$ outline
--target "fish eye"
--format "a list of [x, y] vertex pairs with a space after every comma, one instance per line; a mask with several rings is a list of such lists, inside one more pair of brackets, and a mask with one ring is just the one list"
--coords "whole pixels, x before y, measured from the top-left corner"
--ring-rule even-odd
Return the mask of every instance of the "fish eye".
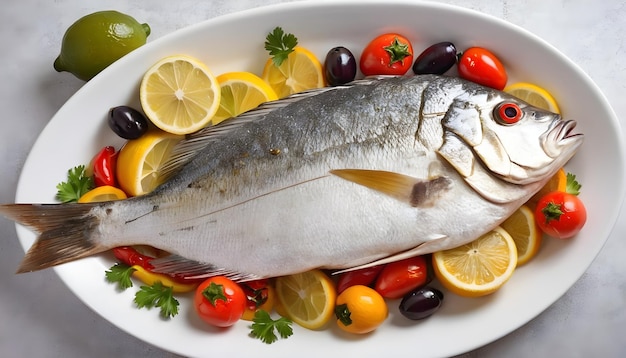
[[503, 124], [514, 124], [518, 122], [522, 117], [523, 113], [520, 107], [514, 103], [508, 102], [500, 105], [495, 108], [494, 112], [494, 116]]

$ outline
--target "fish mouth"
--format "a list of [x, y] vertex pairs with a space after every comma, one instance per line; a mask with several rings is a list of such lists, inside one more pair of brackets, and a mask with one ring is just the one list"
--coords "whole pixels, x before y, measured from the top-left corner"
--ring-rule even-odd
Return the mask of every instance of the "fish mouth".
[[581, 133], [575, 133], [574, 130], [577, 125], [576, 120], [567, 120], [555, 119], [552, 124], [550, 129], [543, 136], [544, 149], [547, 155], [554, 158], [557, 157], [563, 153], [563, 151], [574, 150], [582, 143], [584, 135]]

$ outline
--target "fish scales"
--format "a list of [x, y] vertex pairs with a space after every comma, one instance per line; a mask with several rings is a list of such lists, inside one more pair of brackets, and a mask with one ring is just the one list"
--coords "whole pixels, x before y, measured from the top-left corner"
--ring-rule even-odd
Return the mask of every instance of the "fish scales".
[[[279, 101], [229, 121], [196, 135], [196, 140], [208, 143], [168, 181], [147, 196], [92, 206], [84, 216], [97, 219], [98, 227], [77, 240], [90, 249], [70, 257], [51, 257], [35, 244], [25, 258], [21, 271], [39, 269], [121, 245], [148, 244], [173, 253], [178, 261], [168, 270], [178, 270], [202, 263], [210, 264], [211, 273], [236, 274], [243, 278], [280, 276], [316, 268], [347, 269], [458, 246], [471, 241], [499, 224], [545, 183], [575, 152], [582, 141], [582, 135], [572, 133], [573, 121], [564, 121], [557, 115], [541, 111], [503, 93], [455, 78], [442, 76], [415, 76], [369, 80], [337, 88], [320, 90]], [[496, 110], [502, 102], [515, 103], [524, 115], [517, 127], [501, 123]], [[4, 205], [0, 211], [21, 221], [28, 221], [24, 214], [16, 215], [9, 205]], [[521, 138], [530, 132], [538, 138], [527, 149], [529, 138], [515, 140], [514, 129]], [[528, 151], [528, 157], [516, 154], [514, 163], [506, 153], [514, 151]], [[518, 179], [520, 169], [527, 178]], [[499, 155], [491, 155], [489, 145]]]

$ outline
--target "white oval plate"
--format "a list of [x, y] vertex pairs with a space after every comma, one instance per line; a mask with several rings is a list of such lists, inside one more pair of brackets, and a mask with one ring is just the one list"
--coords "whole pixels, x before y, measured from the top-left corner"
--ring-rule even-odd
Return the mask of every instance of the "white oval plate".
[[[388, 321], [373, 334], [357, 337], [344, 335], [335, 328], [317, 332], [296, 328], [292, 338], [268, 345], [248, 337], [249, 323], [242, 321], [231, 329], [218, 331], [202, 324], [196, 317], [188, 297], [181, 297], [181, 313], [169, 321], [160, 319], [157, 310], [136, 309], [133, 303], [134, 288], [121, 293], [104, 281], [104, 272], [113, 262], [106, 256], [94, 257], [55, 267], [57, 274], [77, 296], [100, 315], [128, 333], [163, 349], [187, 356], [218, 356], [223, 352], [243, 356], [291, 355], [380, 356], [411, 351], [413, 356], [445, 356], [459, 354], [491, 342], [523, 325], [556, 301], [584, 272], [601, 249], [614, 224], [624, 190], [624, 145], [619, 136], [618, 120], [600, 91], [578, 67], [552, 47], [532, 34], [503, 21], [480, 13], [441, 4], [379, 0], [381, 1], [320, 3], [300, 2], [255, 9], [218, 18], [181, 30], [150, 43], [115, 63], [80, 89], [54, 116], [33, 147], [22, 172], [16, 198], [17, 202], [53, 202], [57, 183], [64, 180], [68, 169], [79, 164], [86, 164], [102, 146], [123, 144], [107, 127], [105, 119], [109, 107], [126, 104], [138, 107], [138, 86], [144, 72], [160, 58], [175, 54], [188, 54], [203, 60], [216, 75], [227, 71], [246, 70], [260, 74], [267, 55], [263, 47], [265, 35], [277, 25], [295, 34], [300, 44], [312, 50], [322, 60], [331, 47], [342, 45], [352, 49], [356, 56], [370, 39], [383, 32], [397, 31], [409, 37], [418, 53], [434, 42], [453, 41], [459, 50], [478, 45], [491, 49], [500, 57], [510, 72], [511, 82], [522, 80], [539, 84], [555, 95], [565, 116], [579, 121], [578, 130], [586, 134], [586, 143], [567, 167], [583, 184], [581, 196], [588, 208], [588, 222], [578, 237], [569, 241], [547, 239], [540, 253], [531, 263], [518, 269], [508, 284], [496, 294], [478, 299], [466, 299], [447, 293], [443, 308], [429, 319], [419, 322], [406, 321], [398, 312], [396, 302], [392, 304]], [[18, 225], [18, 234], [24, 249], [30, 247], [36, 236]], [[68, 133], [82, 131], [69, 139]]]

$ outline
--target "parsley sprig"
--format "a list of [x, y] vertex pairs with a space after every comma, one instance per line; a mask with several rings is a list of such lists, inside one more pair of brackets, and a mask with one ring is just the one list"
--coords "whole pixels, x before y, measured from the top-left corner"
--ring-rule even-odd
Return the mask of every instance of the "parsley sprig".
[[94, 186], [93, 180], [91, 176], [86, 176], [85, 171], [85, 165], [80, 165], [68, 170], [68, 180], [64, 182], [59, 183], [56, 187], [58, 191], [56, 195], [57, 199], [64, 203], [75, 202], [84, 194], [93, 188]]
[[179, 303], [173, 295], [173, 288], [168, 286], [164, 286], [159, 280], [151, 286], [141, 286], [139, 291], [135, 295], [134, 301], [139, 309], [144, 307], [148, 308], [159, 307], [161, 316], [164, 318], [169, 318], [178, 314]]
[[289, 54], [293, 52], [298, 43], [297, 38], [293, 34], [285, 33], [281, 27], [276, 27], [272, 32], [267, 35], [265, 43], [265, 48], [269, 53], [275, 66], [280, 66], [284, 60], [286, 60]]
[[113, 266], [107, 271], [105, 271], [105, 276], [107, 281], [111, 283], [117, 283], [118, 289], [122, 291], [133, 286], [131, 276], [135, 269], [126, 265], [118, 263]]
[[274, 343], [278, 338], [275, 332], [276, 330], [281, 338], [285, 339], [293, 334], [293, 330], [291, 326], [292, 321], [284, 317], [281, 317], [276, 320], [272, 319], [269, 313], [264, 310], [260, 309], [256, 311], [251, 327], [252, 331], [250, 333], [251, 336], [258, 338], [263, 342], [267, 344]]
[[[173, 295], [173, 288], [168, 286], [163, 285], [159, 280], [150, 286], [146, 285], [140, 286], [140, 290], [135, 293], [134, 301], [138, 308], [148, 308], [156, 307], [160, 308], [160, 313], [163, 318], [169, 318], [178, 314], [179, 302]], [[128, 266], [124, 264], [117, 263], [104, 273], [107, 281], [113, 283], [117, 283], [118, 287], [122, 291], [134, 285], [130, 277], [135, 270], [132, 266]]]
[[566, 192], [575, 195], [579, 195], [580, 193], [581, 185], [576, 179], [576, 175], [575, 175], [571, 173], [567, 173], [566, 176]]

